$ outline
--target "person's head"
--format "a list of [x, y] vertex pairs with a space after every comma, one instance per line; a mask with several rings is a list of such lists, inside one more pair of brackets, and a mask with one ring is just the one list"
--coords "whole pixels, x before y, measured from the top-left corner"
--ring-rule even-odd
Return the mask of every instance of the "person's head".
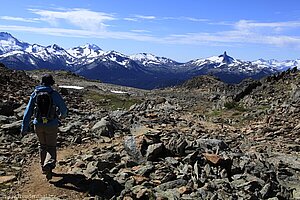
[[54, 85], [55, 82], [52, 76], [53, 75], [48, 74], [44, 74], [42, 77], [42, 79], [41, 84], [45, 86], [50, 86]]

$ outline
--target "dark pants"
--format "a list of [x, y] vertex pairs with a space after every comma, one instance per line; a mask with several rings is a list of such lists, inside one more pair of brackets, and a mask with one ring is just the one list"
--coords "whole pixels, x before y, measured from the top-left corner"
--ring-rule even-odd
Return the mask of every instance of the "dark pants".
[[[40, 165], [41, 164], [42, 169], [47, 165], [48, 167], [49, 165], [51, 169], [54, 169], [56, 165], [57, 156], [56, 149], [57, 139], [58, 127], [56, 126], [49, 126], [37, 125], [39, 126], [35, 126], [35, 131], [38, 137], [39, 141]], [[47, 156], [47, 152], [49, 154], [48, 158], [50, 158], [46, 160]]]

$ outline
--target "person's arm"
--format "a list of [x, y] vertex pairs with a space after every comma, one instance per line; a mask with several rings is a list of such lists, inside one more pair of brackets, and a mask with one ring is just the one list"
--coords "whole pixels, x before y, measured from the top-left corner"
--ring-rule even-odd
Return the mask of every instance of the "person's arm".
[[35, 92], [33, 92], [28, 103], [24, 113], [21, 129], [21, 133], [23, 134], [27, 132], [29, 127], [29, 123], [31, 118], [33, 114], [34, 109], [35, 99], [36, 97]]
[[61, 96], [58, 92], [55, 92], [56, 101], [55, 102], [59, 109], [60, 116], [61, 118], [65, 118], [67, 116], [68, 112], [67, 106], [66, 106], [65, 102]]

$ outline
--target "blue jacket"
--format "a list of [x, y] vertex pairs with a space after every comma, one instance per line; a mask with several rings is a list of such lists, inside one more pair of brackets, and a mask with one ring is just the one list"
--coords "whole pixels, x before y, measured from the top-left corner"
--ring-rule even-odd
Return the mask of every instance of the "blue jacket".
[[[27, 132], [29, 127], [29, 123], [34, 112], [35, 105], [37, 92], [50, 92], [52, 91], [51, 95], [53, 100], [53, 104], [57, 106], [58, 108], [59, 115], [63, 118], [67, 116], [67, 108], [65, 103], [63, 99], [59, 93], [51, 88], [50, 86], [46, 86], [40, 85], [42, 86], [36, 86], [35, 90], [31, 95], [29, 102], [25, 110], [21, 129], [21, 132]], [[33, 124], [37, 125], [54, 126], [58, 126], [59, 122], [57, 118], [50, 120], [45, 124], [44, 124], [40, 122], [35, 118], [34, 117]]]

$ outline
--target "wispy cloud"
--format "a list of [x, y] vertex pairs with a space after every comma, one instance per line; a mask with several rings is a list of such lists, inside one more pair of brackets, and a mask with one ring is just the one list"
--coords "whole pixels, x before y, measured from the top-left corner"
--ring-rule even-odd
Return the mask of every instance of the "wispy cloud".
[[131, 18], [127, 17], [123, 19], [126, 21], [138, 21], [138, 19], [136, 18]]
[[263, 35], [251, 32], [245, 31], [234, 30], [230, 31], [226, 31], [211, 33], [204, 33], [200, 32], [198, 33], [176, 34], [169, 35], [162, 37], [156, 37], [148, 34], [144, 34], [148, 31], [140, 30], [133, 30], [132, 32], [104, 31], [95, 31], [75, 29], [53, 28], [42, 28], [22, 26], [10, 26], [0, 25], [0, 30], [8, 31], [6, 30], [16, 31], [31, 32], [40, 34], [70, 37], [106, 38], [132, 40], [137, 41], [152, 42], [170, 44], [198, 45], [231, 45], [250, 44], [248, 43], [257, 44], [264, 44], [280, 46], [295, 46], [300, 47], [300, 37], [296, 36], [276, 35], [278, 36], [267, 35]]
[[150, 33], [150, 31], [146, 30], [138, 29], [135, 29], [131, 30], [131, 32], [142, 33]]
[[236, 28], [239, 29], [248, 29], [256, 27], [276, 28], [290, 27], [295, 28], [300, 27], [300, 21], [296, 21], [278, 22], [259, 22], [248, 20], [239, 20], [235, 25]]
[[158, 18], [155, 16], [151, 16], [139, 15], [135, 15], [135, 18], [149, 20], [153, 20]]
[[38, 27], [20, 26], [0, 25], [0, 31], [18, 31], [35, 33], [40, 34], [57, 36], [70, 37], [92, 38], [119, 39], [141, 41], [160, 42], [159, 38], [152, 37], [151, 35], [148, 35], [140, 33], [128, 32], [114, 31], [116, 32], [108, 31], [96, 31], [77, 29], [54, 28], [42, 28]]
[[210, 21], [210, 20], [202, 18], [198, 18], [190, 17], [180, 16], [182, 17], [164, 17], [159, 20], [176, 20], [185, 21], [200, 22], [206, 22]]
[[32, 19], [28, 18], [15, 17], [11, 16], [0, 16], [0, 19], [3, 20], [13, 21], [26, 22], [30, 22], [30, 23], [39, 21], [39, 19], [35, 18]]
[[[243, 44], [264, 44], [276, 46], [289, 46], [300, 47], [300, 37], [297, 35], [292, 35], [276, 34], [272, 31], [268, 32], [264, 31], [258, 31], [254, 28], [249, 27], [247, 28], [243, 28], [240, 26], [234, 26], [233, 30], [226, 31], [208, 32], [203, 32], [189, 33], [177, 35], [173, 34], [168, 36], [164, 39], [165, 42], [175, 44], [182, 44], [199, 45], [204, 44], [209, 45], [213, 44], [214, 45], [229, 44], [234, 45], [234, 44], [238, 45]], [[279, 28], [273, 24], [263, 24], [257, 23], [256, 25], [260, 27], [266, 27], [270, 26], [272, 28]], [[284, 26], [288, 27], [291, 25], [288, 23], [283, 23]]]
[[160, 21], [169, 20], [186, 21], [199, 22], [206, 22], [210, 21], [210, 20], [202, 18], [186, 17], [187, 16], [175, 17], [161, 17], [150, 15], [135, 15], [132, 17], [127, 17], [123, 18], [123, 20], [130, 21], [148, 20], [156, 20]]
[[[5, 20], [25, 22], [34, 22], [45, 21], [49, 23], [50, 27], [45, 28], [29, 26], [18, 26], [0, 25], [0, 30], [9, 31], [22, 31], [48, 35], [52, 35], [68, 37], [86, 37], [103, 38], [120, 39], [152, 42], [174, 44], [197, 45], [229, 45], [252, 44], [265, 44], [279, 46], [300, 46], [300, 36], [295, 32], [288, 32], [288, 30], [299, 30], [300, 26], [300, 21], [266, 22], [262, 22], [250, 20], [241, 20], [234, 22], [214, 22], [208, 19], [195, 18], [191, 17], [161, 17], [150, 15], [131, 15], [132, 17], [122, 18], [112, 14], [101, 12], [97, 12], [82, 8], [66, 9], [61, 8], [56, 10], [32, 9], [28, 9], [32, 13], [39, 16], [31, 19], [19, 17], [5, 16], [0, 16], [0, 19]], [[209, 26], [213, 26], [213, 30], [204, 32], [200, 31], [198, 26], [193, 26], [195, 29], [186, 30], [189, 32], [179, 34], [175, 32], [163, 35], [154, 29], [150, 32], [146, 30], [145, 26], [130, 26], [130, 30], [124, 31], [114, 31], [109, 28], [109, 22], [118, 20], [120, 24], [124, 20], [134, 22], [144, 20], [178, 20], [204, 23]], [[65, 23], [73, 25], [66, 28]], [[119, 27], [114, 25], [115, 30]], [[168, 30], [172, 30], [171, 26]]]
[[36, 9], [28, 9], [33, 13], [39, 15], [41, 20], [45, 21], [51, 24], [51, 25], [58, 26], [60, 21], [62, 20], [80, 28], [84, 30], [104, 30], [107, 25], [104, 23], [107, 21], [116, 20], [116, 18], [111, 14], [91, 11], [87, 9], [83, 9], [77, 8], [79, 9], [73, 9], [63, 10], [61, 9], [57, 11], [46, 10]]
[[234, 24], [234, 27], [238, 30], [245, 30], [253, 32], [258, 32], [256, 33], [262, 32], [260, 33], [265, 32], [269, 34], [276, 34], [286, 32], [284, 31], [300, 28], [300, 21], [296, 21], [276, 22], [259, 22], [248, 20], [241, 20]]

